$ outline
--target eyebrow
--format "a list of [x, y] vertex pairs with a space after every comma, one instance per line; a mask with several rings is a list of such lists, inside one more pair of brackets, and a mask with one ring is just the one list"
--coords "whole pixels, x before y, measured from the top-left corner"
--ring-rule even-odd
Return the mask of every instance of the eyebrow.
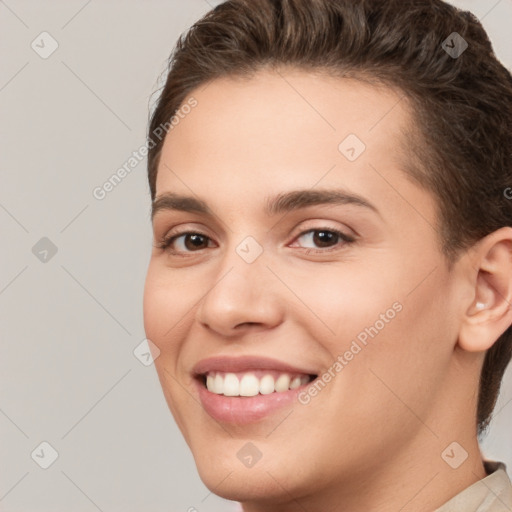
[[[349, 204], [367, 208], [379, 214], [378, 209], [371, 203], [361, 196], [338, 189], [319, 190], [305, 189], [303, 190], [295, 190], [278, 194], [274, 196], [266, 198], [265, 203], [264, 213], [269, 216], [275, 215], [296, 210], [310, 206], [327, 204], [340, 205]], [[192, 196], [185, 196], [170, 192], [167, 192], [157, 197], [152, 204], [151, 219], [153, 219], [157, 212], [165, 210], [174, 210], [207, 215], [213, 217], [215, 214], [204, 201]]]

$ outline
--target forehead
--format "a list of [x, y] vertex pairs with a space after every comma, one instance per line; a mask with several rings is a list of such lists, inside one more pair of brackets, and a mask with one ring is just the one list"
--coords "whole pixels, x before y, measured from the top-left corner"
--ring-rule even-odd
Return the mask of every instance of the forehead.
[[172, 128], [166, 138], [163, 150], [165, 158], [179, 164], [184, 157], [190, 167], [197, 159], [208, 158], [211, 163], [222, 161], [241, 162], [245, 168], [252, 162], [261, 163], [266, 154], [276, 166], [282, 160], [305, 157], [310, 161], [316, 154], [324, 158], [337, 159], [340, 155], [339, 144], [352, 133], [361, 141], [358, 149], [382, 149], [387, 146], [390, 158], [398, 156], [398, 147], [403, 138], [399, 131], [410, 122], [403, 95], [384, 86], [377, 87], [354, 79], [346, 79], [293, 69], [261, 71], [248, 78], [220, 78], [199, 87], [190, 94], [198, 105], [180, 117], [179, 124]]
[[[407, 160], [402, 150], [405, 139], [402, 131], [411, 125], [411, 115], [404, 95], [387, 87], [372, 85], [362, 81], [291, 69], [261, 71], [249, 78], [221, 78], [199, 87], [190, 94], [198, 104], [169, 131], [164, 143], [157, 178], [157, 194], [170, 190], [203, 197], [215, 195], [220, 205], [235, 203], [240, 207], [249, 205], [259, 197], [266, 197], [270, 189], [279, 192], [292, 187], [342, 186], [357, 193], [364, 192], [374, 203], [387, 201], [391, 208], [403, 208], [404, 199], [396, 200], [402, 195], [417, 203], [420, 194], [430, 196], [426, 191], [418, 189], [406, 177]], [[425, 197], [419, 202], [430, 203], [431, 197]]]
[[238, 147], [229, 147], [233, 156], [239, 148], [245, 155], [256, 142], [267, 144], [270, 148], [282, 148], [281, 153], [293, 144], [295, 151], [300, 151], [299, 144], [306, 142], [305, 151], [316, 144], [319, 138], [325, 139], [326, 144], [335, 143], [349, 133], [355, 133], [365, 143], [378, 144], [391, 128], [393, 133], [389, 134], [396, 140], [399, 130], [410, 122], [404, 94], [383, 85], [373, 85], [359, 80], [335, 77], [319, 72], [308, 72], [292, 68], [261, 71], [250, 77], [224, 77], [200, 86], [190, 94], [197, 102], [197, 106], [180, 120], [180, 129], [173, 128], [168, 139], [181, 138], [180, 142], [186, 142], [193, 130], [196, 143], [210, 143], [225, 148], [234, 140], [238, 140]]

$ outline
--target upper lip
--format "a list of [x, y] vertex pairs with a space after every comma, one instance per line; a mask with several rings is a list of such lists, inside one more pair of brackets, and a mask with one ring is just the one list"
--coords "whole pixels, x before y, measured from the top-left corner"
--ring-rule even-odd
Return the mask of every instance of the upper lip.
[[217, 356], [201, 360], [194, 366], [192, 371], [196, 375], [203, 375], [209, 372], [217, 371], [222, 372], [239, 372], [262, 369], [282, 371], [287, 373], [311, 375], [317, 374], [309, 369], [294, 366], [276, 359], [258, 356], [253, 356], [247, 355], [235, 357]]

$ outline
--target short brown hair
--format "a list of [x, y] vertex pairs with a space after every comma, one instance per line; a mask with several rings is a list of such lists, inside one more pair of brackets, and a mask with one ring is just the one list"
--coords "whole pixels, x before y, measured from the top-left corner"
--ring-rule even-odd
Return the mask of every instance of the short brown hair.
[[[485, 31], [475, 16], [438, 0], [228, 0], [209, 12], [180, 37], [169, 59], [167, 79], [150, 120], [148, 138], [152, 141], [148, 155], [148, 175], [151, 197], [155, 199], [157, 170], [164, 137], [154, 140], [153, 133], [172, 119], [186, 98], [198, 86], [216, 78], [229, 76], [248, 77], [266, 67], [292, 66], [304, 70], [323, 70], [335, 76], [348, 76], [387, 85], [402, 92], [411, 103], [417, 127], [409, 132], [411, 165], [408, 174], [437, 198], [439, 241], [449, 263], [453, 263], [461, 251], [500, 227], [512, 225], [512, 207], [503, 194], [512, 183], [512, 76], [496, 57]], [[479, 435], [488, 426], [499, 392], [503, 375], [512, 356], [512, 330], [510, 326], [486, 354], [481, 376], [476, 421]], [[448, 48], [457, 48], [462, 54], [450, 54]]]

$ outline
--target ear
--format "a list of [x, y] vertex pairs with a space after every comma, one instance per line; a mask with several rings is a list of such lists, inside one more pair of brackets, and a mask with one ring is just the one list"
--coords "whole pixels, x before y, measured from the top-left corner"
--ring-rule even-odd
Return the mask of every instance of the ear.
[[469, 269], [471, 280], [473, 301], [465, 312], [460, 328], [458, 344], [462, 349], [473, 352], [484, 351], [490, 348], [512, 323], [512, 227], [504, 227], [497, 230], [480, 240], [473, 246]]

